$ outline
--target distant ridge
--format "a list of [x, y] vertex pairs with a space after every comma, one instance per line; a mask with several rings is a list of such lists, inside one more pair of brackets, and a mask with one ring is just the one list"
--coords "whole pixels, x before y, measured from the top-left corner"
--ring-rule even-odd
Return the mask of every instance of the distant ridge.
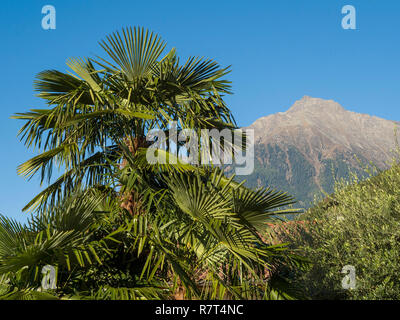
[[249, 186], [256, 187], [269, 185], [289, 192], [296, 196], [302, 206], [308, 206], [313, 199], [313, 195], [323, 189], [329, 193], [333, 191], [334, 178], [347, 177], [349, 169], [359, 171], [360, 167], [359, 161], [364, 164], [371, 162], [383, 169], [394, 154], [390, 152], [395, 148], [395, 127], [400, 124], [395, 121], [387, 120], [346, 110], [338, 102], [305, 96], [293, 104], [287, 111], [263, 117], [257, 120], [249, 127], [255, 129], [255, 172], [250, 176], [244, 178]]

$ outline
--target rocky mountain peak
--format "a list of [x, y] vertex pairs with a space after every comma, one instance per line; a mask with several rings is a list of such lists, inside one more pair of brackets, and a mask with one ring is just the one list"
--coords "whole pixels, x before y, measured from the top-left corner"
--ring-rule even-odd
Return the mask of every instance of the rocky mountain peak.
[[303, 201], [311, 199], [313, 193], [319, 190], [332, 191], [332, 169], [337, 177], [347, 176], [348, 169], [357, 170], [360, 166], [359, 159], [364, 165], [371, 162], [383, 169], [393, 156], [392, 150], [396, 147], [395, 129], [400, 123], [368, 115], [345, 110], [340, 104], [332, 100], [304, 96], [293, 104], [287, 111], [268, 115], [257, 120], [248, 128], [254, 129], [256, 162], [254, 175], [247, 177], [253, 187], [268, 185], [290, 191], [299, 199]]
[[288, 113], [303, 112], [311, 112], [324, 113], [329, 112], [333, 113], [342, 112], [346, 111], [340, 104], [332, 100], [326, 100], [319, 98], [314, 98], [309, 96], [305, 96], [301, 99], [296, 101], [291, 108], [287, 111]]

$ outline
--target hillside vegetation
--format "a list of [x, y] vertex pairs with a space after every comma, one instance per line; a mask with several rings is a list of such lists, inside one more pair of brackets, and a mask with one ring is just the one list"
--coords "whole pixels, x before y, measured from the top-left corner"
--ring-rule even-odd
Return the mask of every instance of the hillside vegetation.
[[[334, 192], [335, 179], [348, 178], [353, 171], [362, 176], [363, 172], [360, 167], [353, 154], [337, 154], [333, 159], [322, 159], [322, 155], [320, 155], [320, 171], [316, 180], [316, 171], [313, 165], [295, 147], [289, 146], [286, 151], [277, 145], [273, 146], [256, 145], [255, 150], [256, 158], [254, 172], [250, 176], [238, 177], [239, 180], [246, 180], [245, 185], [250, 188], [256, 188], [262, 186], [271, 186], [278, 189], [285, 190], [289, 193], [295, 195], [298, 202], [296, 206], [300, 208], [310, 208], [313, 204], [314, 196], [322, 194], [322, 190], [328, 193]], [[364, 163], [369, 163], [366, 158], [360, 157], [359, 162]]]
[[[307, 297], [313, 299], [400, 299], [400, 284], [399, 280], [400, 262], [400, 168], [398, 161], [388, 170], [361, 182], [355, 174], [347, 181], [342, 180], [336, 183], [334, 196], [328, 198], [297, 218], [297, 223], [287, 224], [276, 232], [280, 240], [290, 242], [293, 248], [303, 254], [311, 260], [312, 266], [305, 272], [297, 270], [283, 270], [282, 273], [289, 277], [294, 285], [302, 289]], [[356, 284], [355, 289], [342, 289], [342, 282], [345, 274], [341, 273], [342, 268], [347, 265], [355, 266]]]

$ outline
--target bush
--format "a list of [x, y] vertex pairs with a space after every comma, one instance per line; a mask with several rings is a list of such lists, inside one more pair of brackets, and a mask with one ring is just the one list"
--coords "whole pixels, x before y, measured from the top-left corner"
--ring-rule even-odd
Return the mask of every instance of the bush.
[[[288, 275], [295, 286], [303, 289], [305, 295], [312, 299], [400, 299], [400, 283], [399, 279], [400, 267], [400, 166], [395, 163], [390, 169], [360, 182], [355, 174], [349, 181], [341, 181], [336, 184], [334, 196], [330, 197], [297, 218], [297, 223], [285, 224], [285, 228], [279, 228], [276, 233], [280, 240], [291, 242], [294, 249], [311, 260], [312, 266], [305, 272], [297, 270], [281, 270]], [[342, 268], [347, 265], [355, 266], [356, 280], [356, 288], [346, 290], [342, 288], [342, 280], [346, 274], [341, 274]]]

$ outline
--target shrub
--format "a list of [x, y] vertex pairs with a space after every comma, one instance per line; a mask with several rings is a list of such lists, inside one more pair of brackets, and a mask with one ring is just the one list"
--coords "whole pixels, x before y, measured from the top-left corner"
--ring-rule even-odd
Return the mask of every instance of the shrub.
[[[369, 178], [360, 182], [357, 176], [353, 175], [348, 181], [340, 181], [336, 183], [334, 196], [329, 197], [296, 219], [304, 223], [294, 223], [288, 224], [283, 228], [276, 230], [276, 234], [280, 239], [291, 243], [293, 249], [311, 259], [312, 266], [305, 272], [299, 270], [281, 270], [289, 275], [293, 284], [302, 289], [305, 295], [312, 299], [400, 299], [400, 284], [399, 280], [400, 264], [400, 168], [399, 164], [394, 163], [390, 169], [373, 177], [371, 172]], [[341, 273], [342, 268], [347, 265], [355, 266], [356, 280], [356, 288], [346, 290], [342, 288], [342, 280], [345, 275]]]

